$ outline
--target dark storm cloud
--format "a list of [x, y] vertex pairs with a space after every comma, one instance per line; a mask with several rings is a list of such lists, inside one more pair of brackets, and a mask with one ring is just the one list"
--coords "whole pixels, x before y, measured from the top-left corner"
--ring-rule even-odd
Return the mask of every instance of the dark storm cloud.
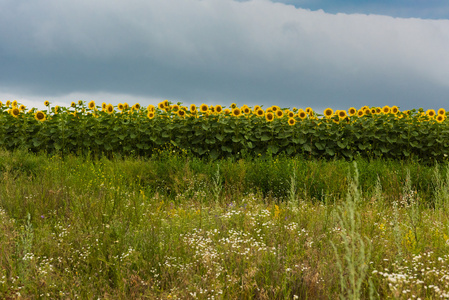
[[449, 20], [404, 19], [373, 15], [328, 14], [322, 11], [311, 11], [268, 1], [239, 2], [227, 0], [167, 0], [95, 1], [66, 1], [48, 0], [22, 1], [0, 0], [0, 90], [3, 94], [48, 97], [64, 97], [72, 93], [92, 94], [101, 93], [127, 95], [144, 99], [167, 99], [189, 103], [279, 104], [283, 106], [312, 106], [317, 109], [329, 106], [337, 109], [363, 105], [398, 105], [404, 109], [425, 106], [443, 106], [449, 93]]

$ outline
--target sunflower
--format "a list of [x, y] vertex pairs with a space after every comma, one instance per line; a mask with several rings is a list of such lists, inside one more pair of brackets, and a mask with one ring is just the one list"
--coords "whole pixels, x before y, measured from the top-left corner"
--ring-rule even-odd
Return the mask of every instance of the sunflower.
[[306, 113], [309, 114], [314, 111], [313, 110], [311, 107], [307, 107], [305, 110]]
[[112, 114], [114, 112], [114, 108], [112, 104], [108, 104], [106, 107], [106, 110], [108, 114]]
[[382, 113], [386, 114], [390, 113], [391, 110], [389, 106], [387, 106], [387, 105], [382, 108]]
[[380, 107], [376, 107], [376, 114], [380, 114], [382, 111]]
[[163, 109], [165, 108], [165, 103], [164, 102], [160, 102], [159, 104], [158, 102], [158, 108], [162, 110]]
[[35, 114], [35, 119], [39, 121], [44, 121], [46, 117], [45, 113], [41, 111], [37, 111]]
[[275, 117], [273, 112], [267, 112], [265, 115], [265, 117], [268, 122], [272, 122], [273, 121]]
[[399, 112], [399, 108], [397, 106], [393, 106], [391, 109], [391, 113], [396, 114]]
[[295, 114], [293, 111], [289, 111], [287, 114], [289, 118], [293, 118]]
[[171, 104], [171, 109], [175, 112], [176, 112], [180, 109], [179, 105], [175, 104], [173, 104], [172, 106]]
[[259, 109], [255, 111], [255, 114], [260, 117], [263, 117], [265, 113], [264, 113], [263, 109], [259, 108]]
[[241, 114], [241, 112], [240, 108], [236, 107], [232, 110], [232, 115], [236, 117], [240, 116]]
[[347, 116], [347, 114], [345, 110], [339, 110], [338, 115], [339, 118], [342, 119], [346, 118]]
[[249, 115], [251, 113], [251, 109], [247, 106], [246, 106], [242, 108], [243, 113], [247, 115]]
[[26, 108], [26, 106], [22, 104], [22, 105], [19, 106], [20, 111], [24, 111]]
[[298, 112], [298, 117], [303, 120], [304, 119], [306, 118], [307, 114], [305, 111], [301, 110]]
[[230, 115], [231, 114], [231, 110], [229, 108], [225, 108], [227, 109], [224, 109], [224, 114], [226, 115]]
[[129, 107], [128, 103], [125, 102], [123, 105], [123, 106], [125, 110], [129, 109]]
[[54, 108], [54, 112], [56, 115], [59, 111], [59, 107], [60, 108], [57, 104]]
[[165, 107], [168, 108], [170, 105], [169, 101], [167, 99], [163, 101]]
[[78, 105], [83, 105], [83, 100], [79, 100], [78, 103]]
[[223, 111], [223, 109], [221, 105], [216, 105], [215, 108], [215, 112], [219, 114]]
[[187, 113], [183, 110], [181, 109], [177, 111], [177, 115], [182, 118], [184, 118], [186, 114]]
[[202, 113], [206, 113], [208, 110], [208, 105], [207, 105], [203, 103], [204, 104], [201, 104], [200, 108], [200, 112]]
[[155, 117], [155, 113], [153, 111], [149, 111], [147, 114], [147, 116], [149, 119], [153, 119]]
[[436, 114], [435, 111], [436, 110], [430, 109], [426, 111], [426, 115], [432, 118], [435, 117]]
[[94, 109], [95, 107], [95, 103], [92, 99], [88, 104], [88, 108], [90, 109]]
[[271, 109], [273, 112], [277, 112], [275, 111], [279, 110], [277, 106], [272, 106]]
[[443, 115], [443, 117], [446, 113], [444, 108], [440, 108], [437, 112], [438, 115]]
[[370, 110], [371, 114], [376, 114], [376, 108], [374, 107], [373, 106]]
[[353, 107], [352, 107], [348, 109], [348, 112], [350, 116], [354, 116], [357, 112], [357, 110]]
[[16, 107], [15, 107], [11, 109], [11, 112], [10, 112], [13, 117], [18, 117], [20, 113], [20, 109]]
[[277, 109], [275, 113], [278, 118], [284, 117], [283, 116], [284, 114], [282, 110], [281, 109]]
[[258, 105], [255, 105], [254, 107], [254, 111], [256, 111], [262, 108]]
[[4, 106], [3, 105], [2, 101], [0, 101], [0, 107]]
[[211, 113], [215, 113], [215, 107], [214, 106], [210, 106], [209, 109]]
[[7, 100], [5, 105], [8, 107], [10, 106], [11, 102], [10, 100]]
[[446, 116], [442, 114], [438, 114], [436, 117], [436, 121], [440, 123], [444, 121], [446, 117], [444, 117]]
[[76, 107], [76, 103], [75, 102], [71, 102], [71, 107]]
[[291, 126], [295, 125], [296, 123], [295, 119], [293, 118], [289, 118], [288, 120], [288, 124]]
[[363, 110], [365, 116], [366, 115], [370, 115], [371, 114], [371, 110], [368, 108], [366, 108]]
[[192, 113], [196, 113], [197, 112], [197, 108], [195, 104], [191, 104], [190, 107], [190, 112]]
[[356, 115], [359, 117], [363, 117], [364, 116], [364, 112], [363, 109], [361, 109], [357, 111]]
[[266, 112], [274, 112], [272, 107], [270, 107], [266, 109]]
[[333, 116], [333, 110], [330, 108], [326, 108], [324, 111], [324, 116], [327, 118], [329, 118]]
[[237, 107], [236, 103], [232, 103], [230, 106], [232, 110], [233, 109]]
[[[11, 103], [12, 107], [16, 107], [18, 103], [17, 100], [15, 100]], [[47, 105], [46, 104], [46, 106], [47, 106]]]
[[117, 105], [117, 108], [121, 111], [123, 111], [125, 109], [124, 104], [120, 103]]

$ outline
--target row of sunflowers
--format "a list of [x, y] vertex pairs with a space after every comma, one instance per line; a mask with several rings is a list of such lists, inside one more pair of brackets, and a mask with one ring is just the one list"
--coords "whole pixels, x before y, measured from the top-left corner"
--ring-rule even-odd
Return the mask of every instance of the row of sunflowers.
[[350, 108], [346, 110], [325, 109], [321, 115], [312, 109], [283, 108], [274, 105], [267, 108], [257, 105], [253, 107], [245, 105], [239, 107], [234, 102], [228, 107], [206, 104], [185, 106], [164, 100], [156, 106], [150, 105], [143, 107], [138, 103], [131, 106], [126, 103], [115, 105], [104, 103], [97, 105], [94, 101], [86, 102], [81, 100], [66, 107], [52, 106], [48, 100], [44, 102], [46, 109], [27, 108], [16, 101], [0, 102], [0, 147], [8, 149], [23, 148], [33, 151], [45, 151], [49, 153], [93, 153], [97, 155], [129, 155], [150, 156], [159, 148], [169, 145], [197, 156], [214, 158], [281, 154], [325, 158], [337, 157], [351, 159], [355, 156], [393, 158], [412, 158], [430, 160], [445, 160], [448, 154], [449, 129], [445, 111], [442, 107], [436, 111], [432, 109], [426, 111], [422, 109], [402, 111], [396, 106]]

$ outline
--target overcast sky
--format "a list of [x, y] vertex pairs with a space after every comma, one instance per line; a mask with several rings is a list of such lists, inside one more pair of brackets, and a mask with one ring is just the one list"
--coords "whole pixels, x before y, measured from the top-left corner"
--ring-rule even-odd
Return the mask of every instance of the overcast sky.
[[16, 100], [29, 106], [41, 107], [44, 100], [50, 100], [53, 104], [68, 105], [71, 101], [84, 100], [116, 104], [120, 102], [154, 104], [166, 99], [174, 102], [219, 104], [278, 105], [282, 107], [311, 107], [320, 112], [325, 108], [346, 109], [350, 107], [396, 105], [403, 109], [449, 107], [449, 1], [419, 0], [380, 1], [358, 0], [351, 1], [331, 0], [238, 1], [234, 0], [72, 0], [0, 0], [0, 101]]

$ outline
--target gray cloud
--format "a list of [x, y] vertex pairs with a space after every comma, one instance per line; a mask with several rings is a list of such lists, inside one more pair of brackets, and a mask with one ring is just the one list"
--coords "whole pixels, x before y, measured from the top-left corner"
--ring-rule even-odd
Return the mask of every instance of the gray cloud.
[[257, 104], [322, 108], [329, 106], [337, 109], [365, 105], [399, 105], [403, 110], [422, 106], [435, 108], [445, 105], [449, 89], [449, 20], [403, 19], [377, 15], [347, 14], [328, 14], [321, 11], [311, 11], [269, 1], [191, 0], [133, 0], [122, 2], [80, 0], [76, 1], [41, 0], [27, 1], [0, 0], [0, 39], [0, 92], [26, 97], [61, 98], [74, 93], [98, 95], [111, 94], [129, 95], [131, 99], [167, 99], [189, 103], [222, 103]]

